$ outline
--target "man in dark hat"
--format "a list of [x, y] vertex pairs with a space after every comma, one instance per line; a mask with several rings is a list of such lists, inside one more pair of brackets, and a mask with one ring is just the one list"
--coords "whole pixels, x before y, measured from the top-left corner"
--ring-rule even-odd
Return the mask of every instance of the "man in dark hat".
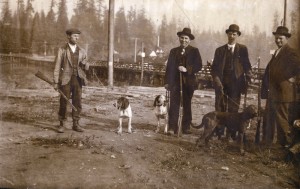
[[298, 53], [288, 45], [288, 40], [291, 36], [287, 28], [283, 26], [279, 26], [273, 34], [275, 38], [275, 42], [278, 48], [274, 52], [271, 59], [266, 68], [263, 76], [261, 97], [264, 99], [267, 99], [266, 112], [263, 128], [263, 142], [269, 145], [273, 143], [275, 127], [276, 124], [277, 134], [277, 144], [283, 147], [289, 147], [292, 142], [292, 120], [289, 119], [292, 113], [291, 108], [296, 99], [295, 100], [296, 92], [295, 79], [300, 73], [300, 58]]
[[[211, 70], [215, 92], [216, 97], [215, 100], [215, 110], [222, 112], [238, 112], [241, 98], [241, 94], [247, 92], [247, 88], [251, 78], [251, 65], [249, 60], [247, 46], [237, 43], [237, 40], [241, 33], [238, 25], [232, 23], [226, 31], [227, 36], [228, 40], [227, 44], [217, 48], [215, 52]], [[224, 129], [220, 129], [217, 133], [219, 137], [224, 134]], [[235, 133], [233, 133], [231, 137], [235, 138]]]
[[[77, 28], [73, 28], [66, 31], [68, 43], [63, 46], [59, 48], [58, 53], [55, 59], [54, 78], [54, 88], [57, 89], [59, 88], [68, 98], [72, 97], [72, 103], [77, 110], [77, 111], [72, 109], [72, 113], [73, 125], [72, 129], [78, 132], [83, 132], [83, 130], [79, 124], [80, 115], [82, 108], [81, 100], [82, 94], [82, 86], [87, 84], [86, 76], [84, 70], [88, 70], [89, 66], [87, 62], [87, 56], [85, 50], [77, 45], [79, 38], [80, 32]], [[64, 132], [64, 123], [66, 119], [67, 105], [67, 101], [62, 97], [60, 97], [60, 104], [58, 116], [60, 123], [58, 129], [59, 134]]]
[[[190, 126], [192, 119], [191, 104], [191, 100], [193, 96], [194, 91], [198, 85], [195, 74], [202, 69], [202, 60], [198, 48], [190, 46], [190, 42], [195, 38], [191, 32], [191, 28], [185, 28], [181, 31], [177, 32], [177, 36], [179, 37], [180, 46], [175, 48], [171, 49], [167, 63], [165, 75], [165, 84], [166, 89], [170, 91], [170, 100], [169, 123], [169, 130], [174, 131], [174, 135], [178, 133], [178, 123], [180, 103], [180, 88], [182, 88], [183, 98], [183, 106], [182, 129], [182, 134], [190, 134]], [[182, 86], [180, 86], [180, 72], [182, 76]]]

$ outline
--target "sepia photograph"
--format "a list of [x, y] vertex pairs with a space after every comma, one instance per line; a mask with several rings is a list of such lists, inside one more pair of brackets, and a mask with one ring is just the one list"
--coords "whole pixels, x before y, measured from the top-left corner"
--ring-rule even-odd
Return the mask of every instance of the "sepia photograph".
[[170, 189], [249, 189], [256, 188], [289, 189], [300, 188], [300, 0], [235, 0], [229, 1], [207, 0], [0, 0], [0, 188], [7, 189]]

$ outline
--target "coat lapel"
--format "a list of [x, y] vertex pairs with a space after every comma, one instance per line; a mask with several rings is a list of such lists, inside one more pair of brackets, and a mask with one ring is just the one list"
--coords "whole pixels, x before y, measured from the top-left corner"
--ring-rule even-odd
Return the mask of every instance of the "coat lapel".
[[282, 47], [278, 53], [276, 57], [275, 55], [275, 61], [280, 59], [285, 53], [283, 52], [286, 50], [287, 46], [286, 45]]
[[73, 66], [73, 64], [71, 60], [70, 48], [69, 47], [67, 43], [66, 48], [67, 59], [68, 61], [71, 66], [72, 68]]
[[77, 65], [79, 65], [79, 61], [82, 60], [83, 54], [81, 49], [77, 44], [77, 46], [79, 53]]

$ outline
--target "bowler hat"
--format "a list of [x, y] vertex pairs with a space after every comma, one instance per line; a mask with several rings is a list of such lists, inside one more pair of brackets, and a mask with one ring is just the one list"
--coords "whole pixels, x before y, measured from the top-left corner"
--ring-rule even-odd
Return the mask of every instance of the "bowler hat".
[[69, 35], [76, 34], [80, 34], [81, 33], [80, 30], [79, 30], [75, 28], [71, 28], [67, 30], [66, 29], [66, 34]]
[[191, 34], [191, 29], [189, 28], [183, 28], [183, 30], [178, 32], [177, 33], [177, 34], [180, 38], [181, 35], [185, 35], [190, 36], [188, 37], [192, 40], [195, 38], [193, 34]]
[[239, 26], [235, 24], [231, 24], [227, 30], [226, 29], [226, 33], [231, 32], [237, 32], [240, 37], [241, 33], [239, 30]]
[[283, 26], [280, 26], [276, 28], [278, 29], [274, 32], [272, 32], [274, 35], [279, 34], [279, 35], [283, 35], [289, 38], [290, 36], [291, 38], [291, 34], [289, 32], [287, 27]]

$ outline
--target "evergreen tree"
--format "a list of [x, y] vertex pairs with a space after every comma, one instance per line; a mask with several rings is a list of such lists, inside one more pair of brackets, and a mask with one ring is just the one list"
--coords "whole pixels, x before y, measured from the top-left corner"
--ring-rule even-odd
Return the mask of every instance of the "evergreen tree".
[[273, 23], [273, 31], [276, 31], [277, 27], [280, 26], [279, 15], [278, 11], [277, 10], [274, 12]]
[[3, 53], [8, 53], [12, 51], [13, 51], [13, 43], [14, 37], [15, 36], [11, 35], [13, 30], [12, 25], [12, 19], [11, 10], [10, 10], [8, 1], [5, 1], [2, 7], [1, 13], [2, 13], [1, 17], [0, 28], [1, 33], [0, 34], [0, 52]]
[[55, 5], [54, 0], [52, 0], [50, 5], [50, 9], [48, 13], [47, 14], [45, 21], [45, 27], [43, 27], [43, 33], [45, 33], [45, 39], [47, 42], [49, 48], [48, 49], [50, 50], [50, 54], [55, 54], [54, 49], [58, 42], [57, 38], [54, 36], [57, 36], [56, 23], [55, 13], [54, 11]]
[[55, 41], [60, 44], [65, 42], [66, 35], [65, 32], [67, 29], [69, 25], [69, 19], [68, 21], [67, 11], [66, 0], [60, 0], [58, 7], [56, 27], [56, 39]]
[[155, 42], [154, 28], [152, 22], [151, 24], [151, 20], [147, 19], [146, 17], [144, 8], [142, 8], [137, 15], [137, 19], [135, 21], [133, 31], [136, 36], [136, 37], [140, 39], [140, 41], [144, 43], [144, 48], [146, 49], [146, 53], [149, 54], [150, 50], [152, 50], [154, 46]]
[[159, 35], [160, 42], [159, 46], [163, 47], [167, 45], [168, 41], [167, 40], [168, 33], [167, 32], [168, 23], [167, 22], [167, 18], [165, 14], [164, 14], [162, 19], [161, 24], [159, 27], [159, 33], [158, 31]]
[[31, 39], [31, 30], [33, 18], [34, 10], [32, 5], [32, 1], [34, 0], [27, 0], [27, 5], [24, 13], [24, 17], [22, 19], [21, 31], [21, 40], [22, 52], [25, 53], [30, 53], [32, 44], [30, 43], [33, 42], [29, 39]]
[[36, 13], [33, 19], [31, 33], [30, 43], [32, 44], [31, 47], [32, 53], [41, 53], [39, 52], [42, 48], [43, 50], [44, 39], [42, 35], [43, 34], [41, 29], [42, 29], [41, 19], [40, 18], [39, 13]]
[[115, 25], [115, 49], [121, 53], [124, 54], [130, 52], [130, 48], [129, 45], [131, 40], [128, 35], [128, 28], [124, 7], [121, 7], [117, 13], [116, 12]]

